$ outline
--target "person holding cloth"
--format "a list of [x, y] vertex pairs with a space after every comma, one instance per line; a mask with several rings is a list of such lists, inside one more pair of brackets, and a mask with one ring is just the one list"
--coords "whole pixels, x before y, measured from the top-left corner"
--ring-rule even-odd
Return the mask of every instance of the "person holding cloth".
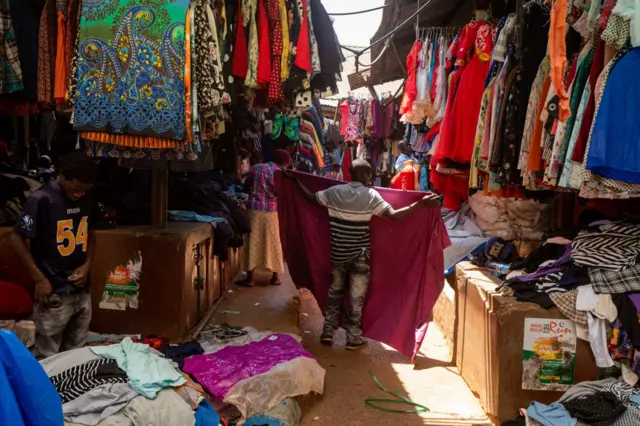
[[97, 176], [97, 164], [81, 152], [75, 152], [60, 159], [58, 166], [58, 177], [47, 182], [27, 199], [19, 221], [15, 226], [12, 236], [12, 245], [17, 255], [26, 267], [35, 284], [35, 295], [36, 301], [34, 312], [36, 329], [35, 354], [37, 358], [42, 359], [63, 351], [79, 348], [85, 345], [91, 318], [91, 300], [89, 279], [89, 269], [95, 247], [94, 236], [90, 228], [90, 218], [93, 205], [87, 194], [91, 189]]
[[438, 203], [439, 196], [435, 194], [428, 195], [412, 205], [396, 210], [374, 189], [369, 187], [373, 174], [372, 166], [366, 160], [355, 160], [350, 170], [352, 182], [334, 186], [326, 190], [315, 193], [310, 192], [295, 176], [291, 175], [298, 183], [306, 198], [327, 208], [329, 213], [332, 273], [332, 282], [329, 291], [321, 343], [332, 344], [335, 331], [339, 327], [346, 292], [349, 291], [350, 305], [346, 313], [344, 324], [347, 336], [347, 350], [355, 350], [366, 346], [367, 342], [362, 337], [362, 321], [363, 309], [370, 276], [370, 268], [369, 261], [371, 257], [370, 221], [373, 216], [386, 217], [393, 220], [401, 220], [415, 210], [423, 206]]

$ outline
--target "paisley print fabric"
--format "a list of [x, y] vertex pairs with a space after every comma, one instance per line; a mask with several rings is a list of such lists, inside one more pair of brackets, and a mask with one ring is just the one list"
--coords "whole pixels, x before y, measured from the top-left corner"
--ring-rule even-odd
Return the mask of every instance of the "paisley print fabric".
[[74, 110], [74, 129], [81, 131], [94, 131], [184, 140], [186, 132], [184, 75], [185, 55], [185, 21], [189, 0], [147, 0], [143, 6], [134, 1], [120, 0], [83, 0], [80, 21], [76, 95]]

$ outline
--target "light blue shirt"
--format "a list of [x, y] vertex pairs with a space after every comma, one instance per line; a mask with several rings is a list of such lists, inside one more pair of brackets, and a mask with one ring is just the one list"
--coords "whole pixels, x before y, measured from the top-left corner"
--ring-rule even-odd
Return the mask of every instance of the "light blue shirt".
[[411, 160], [415, 161], [415, 157], [409, 156], [405, 154], [401, 154], [397, 159], [395, 164], [395, 168], [396, 172], [397, 172], [401, 171], [404, 167], [404, 162]]

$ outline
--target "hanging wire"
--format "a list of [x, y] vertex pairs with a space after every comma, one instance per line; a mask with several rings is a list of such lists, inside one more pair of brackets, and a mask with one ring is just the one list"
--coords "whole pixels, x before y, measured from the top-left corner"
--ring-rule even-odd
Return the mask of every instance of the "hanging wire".
[[345, 16], [366, 13], [382, 9], [392, 5], [392, 3], [388, 3], [381, 6], [374, 8], [363, 10], [351, 12], [337, 13], [328, 13], [328, 15], [333, 16]]
[[428, 0], [425, 4], [418, 8], [416, 12], [388, 33], [377, 40], [367, 47], [359, 51], [340, 45], [340, 47], [354, 53], [358, 56], [391, 37], [399, 30], [405, 26], [418, 16], [420, 12], [430, 5], [433, 0]]

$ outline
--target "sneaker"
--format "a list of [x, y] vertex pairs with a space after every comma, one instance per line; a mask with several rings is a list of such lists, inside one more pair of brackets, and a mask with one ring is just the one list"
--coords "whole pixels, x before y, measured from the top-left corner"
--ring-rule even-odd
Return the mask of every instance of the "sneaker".
[[358, 338], [347, 342], [346, 349], [352, 351], [360, 349], [365, 347], [369, 344], [368, 343], [367, 341], [361, 338]]
[[327, 333], [323, 333], [321, 336], [320, 341], [323, 344], [328, 345], [332, 345], [333, 343], [333, 337], [332, 335]]

